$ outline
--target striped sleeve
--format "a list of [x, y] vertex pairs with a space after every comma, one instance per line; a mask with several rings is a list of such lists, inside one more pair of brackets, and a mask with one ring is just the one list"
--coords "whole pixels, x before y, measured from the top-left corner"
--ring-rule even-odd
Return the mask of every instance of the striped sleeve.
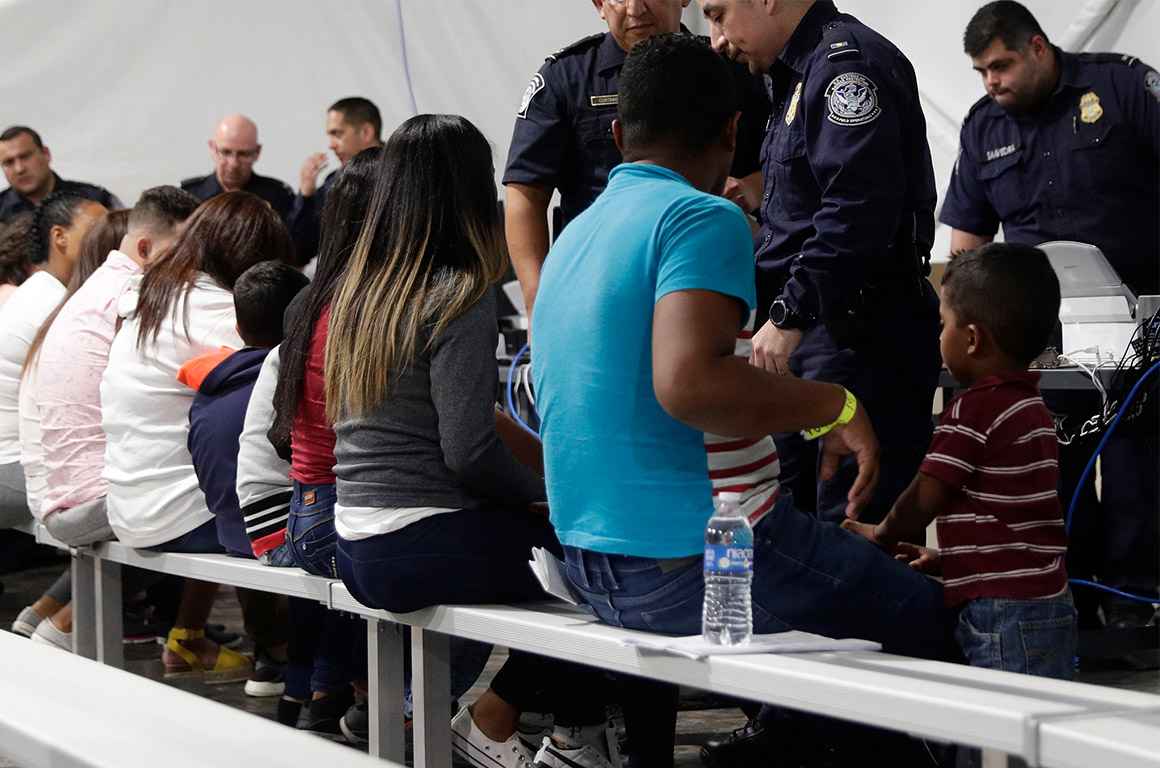
[[979, 463], [987, 443], [986, 431], [991, 423], [979, 424], [972, 417], [972, 408], [964, 408], [964, 397], [959, 397], [944, 412], [932, 440], [930, 448], [920, 468], [922, 473], [939, 480], [953, 488], [959, 489], [978, 471]]

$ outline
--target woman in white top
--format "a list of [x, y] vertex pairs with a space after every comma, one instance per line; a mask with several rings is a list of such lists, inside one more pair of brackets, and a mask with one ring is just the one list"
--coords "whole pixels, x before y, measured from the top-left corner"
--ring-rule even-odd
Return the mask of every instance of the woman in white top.
[[[134, 547], [177, 552], [221, 552], [213, 516], [200, 489], [188, 448], [188, 413], [195, 392], [178, 382], [176, 373], [188, 360], [223, 347], [240, 348], [232, 295], [233, 283], [248, 267], [265, 260], [291, 261], [292, 244], [284, 225], [267, 203], [245, 192], [227, 192], [198, 207], [170, 251], [162, 255], [126, 293], [118, 310], [125, 320], [113, 343], [101, 385], [102, 423], [106, 438], [104, 479], [108, 482], [107, 505], [109, 523], [119, 540]], [[251, 668], [248, 659], [206, 640], [204, 630], [217, 585], [187, 580], [175, 627], [170, 633], [163, 655], [167, 676], [205, 675], [208, 681], [244, 680]]]
[[[20, 461], [24, 469], [29, 510], [36, 519], [41, 519], [48, 482], [41, 436], [40, 408], [37, 403], [39, 354], [46, 335], [65, 303], [105, 261], [111, 251], [119, 245], [126, 232], [129, 211], [112, 211], [94, 222], [81, 240], [78, 258], [65, 294], [41, 326], [28, 352], [19, 391], [19, 431], [21, 447]], [[23, 630], [33, 627], [32, 636], [34, 640], [47, 642], [66, 649], [72, 649], [71, 577], [67, 569], [45, 594], [21, 612], [15, 624]]]
[[35, 213], [30, 236], [30, 260], [37, 271], [16, 290], [0, 310], [0, 527], [10, 527], [28, 519], [24, 472], [20, 464], [21, 447], [19, 435], [18, 396], [22, 371], [28, 351], [39, 328], [63, 298], [79, 254], [81, 241], [85, 233], [107, 210], [101, 205], [75, 195], [58, 193], [48, 196]]

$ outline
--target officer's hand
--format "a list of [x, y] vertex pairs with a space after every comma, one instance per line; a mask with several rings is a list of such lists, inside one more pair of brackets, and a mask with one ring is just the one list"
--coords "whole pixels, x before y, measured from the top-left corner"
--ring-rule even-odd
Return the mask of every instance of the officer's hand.
[[317, 191], [317, 178], [320, 173], [327, 165], [327, 157], [326, 153], [317, 153], [309, 156], [304, 163], [300, 172], [300, 185], [299, 190], [303, 197], [310, 197]]
[[726, 181], [722, 196], [738, 205], [745, 214], [755, 210], [761, 204], [761, 192], [752, 188], [744, 179], [740, 179], [730, 176]]
[[822, 455], [819, 479], [826, 480], [832, 479], [838, 468], [841, 457], [852, 454], [857, 461], [858, 474], [847, 496], [848, 503], [845, 514], [847, 518], [856, 519], [861, 511], [871, 499], [878, 480], [880, 467], [879, 444], [864, 406], [860, 402], [853, 418], [846, 426], [835, 429], [823, 438], [821, 447]]
[[789, 358], [801, 343], [802, 331], [792, 329], [779, 329], [770, 322], [766, 323], [752, 339], [752, 350], [750, 362], [754, 366], [779, 375], [792, 375], [789, 365]]

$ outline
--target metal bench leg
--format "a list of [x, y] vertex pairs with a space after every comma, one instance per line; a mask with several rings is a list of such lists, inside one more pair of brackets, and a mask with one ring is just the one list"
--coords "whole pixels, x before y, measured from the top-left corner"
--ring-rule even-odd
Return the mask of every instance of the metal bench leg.
[[996, 750], [982, 750], [982, 768], [1027, 768], [1027, 764], [1019, 757]]
[[95, 628], [96, 594], [95, 561], [79, 550], [73, 550], [71, 554], [71, 566], [74, 654], [94, 660], [97, 656]]
[[451, 765], [450, 722], [450, 636], [415, 627], [412, 631], [412, 689], [414, 712], [414, 768], [447, 768]]
[[122, 568], [120, 564], [102, 559], [94, 559], [95, 589], [95, 640], [97, 661], [124, 670], [122, 594]]
[[367, 618], [368, 666], [369, 755], [402, 764], [405, 758], [404, 705], [404, 629], [401, 625]]

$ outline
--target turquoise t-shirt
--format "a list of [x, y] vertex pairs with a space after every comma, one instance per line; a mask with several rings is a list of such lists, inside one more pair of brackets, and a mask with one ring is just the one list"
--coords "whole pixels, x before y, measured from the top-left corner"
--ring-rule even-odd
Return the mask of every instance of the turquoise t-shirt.
[[741, 209], [727, 200], [698, 191], [678, 173], [659, 166], [629, 162], [612, 170], [607, 188], [586, 211], [570, 223], [549, 253], [541, 278], [533, 319], [533, 379], [543, 441], [551, 518], [559, 538], [566, 545], [613, 554], [666, 558], [699, 554], [703, 549], [704, 527], [713, 509], [704, 434], [674, 419], [663, 410], [653, 391], [651, 356], [654, 304], [667, 294], [684, 290], [708, 290], [737, 298], [747, 312], [756, 304], [752, 237]]

